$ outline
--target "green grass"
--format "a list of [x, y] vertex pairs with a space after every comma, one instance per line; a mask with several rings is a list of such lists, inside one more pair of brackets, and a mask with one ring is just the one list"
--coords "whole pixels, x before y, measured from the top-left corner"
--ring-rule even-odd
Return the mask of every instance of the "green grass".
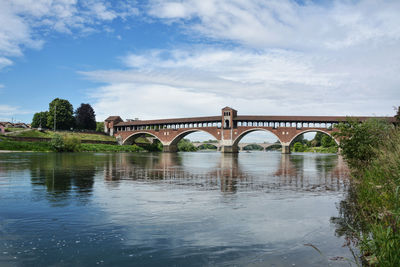
[[301, 151], [294, 151], [296, 150], [292, 147], [291, 146], [291, 151], [294, 152], [305, 152], [322, 153], [337, 153], [338, 150], [337, 147], [325, 147], [319, 146], [321, 147], [303, 147], [303, 150]]
[[[378, 142], [372, 142], [376, 147], [371, 146], [370, 139], [376, 137], [378, 126], [371, 125], [371, 131], [358, 131], [350, 136], [349, 142], [342, 142], [342, 151], [351, 169], [351, 181], [347, 197], [340, 205], [340, 224], [344, 226], [346, 236], [359, 248], [364, 265], [369, 266], [400, 266], [400, 128], [384, 128]], [[358, 127], [363, 129], [367, 127], [356, 124], [352, 129]], [[362, 141], [351, 142], [357, 138]]]
[[5, 132], [16, 132], [24, 130], [26, 130], [26, 128], [15, 128], [11, 127], [9, 128], [5, 128]]
[[49, 142], [25, 142], [15, 141], [4, 140], [0, 141], [0, 150], [21, 151], [41, 151], [39, 152], [48, 151], [52, 151], [52, 148]]
[[354, 175], [357, 180], [356, 186], [357, 204], [359, 212], [359, 218], [365, 221], [366, 228], [362, 234], [362, 241], [360, 247], [370, 264], [376, 262], [380, 266], [400, 266], [400, 129], [396, 129], [387, 139], [377, 152], [377, 156], [367, 167], [357, 171]]
[[144, 149], [136, 145], [129, 145], [125, 146], [117, 145], [97, 144], [81, 144], [81, 146], [80, 151], [95, 152], [140, 152], [145, 151]]
[[[34, 152], [54, 151], [53, 147], [52, 147], [50, 142], [34, 142], [12, 141], [2, 139], [0, 142], [0, 150], [19, 151], [36, 151]], [[146, 151], [140, 147], [135, 145], [127, 146], [114, 145], [102, 144], [80, 144], [79, 151], [92, 152], [137, 152]]]
[[116, 141], [115, 137], [102, 134], [93, 134], [74, 132], [63, 131], [55, 132], [47, 130], [42, 132], [37, 130], [30, 130], [32, 131], [27, 131], [19, 133], [13, 136], [22, 137], [29, 137], [48, 138], [52, 138], [57, 134], [62, 136], [75, 137], [81, 140], [86, 140], [107, 141]]

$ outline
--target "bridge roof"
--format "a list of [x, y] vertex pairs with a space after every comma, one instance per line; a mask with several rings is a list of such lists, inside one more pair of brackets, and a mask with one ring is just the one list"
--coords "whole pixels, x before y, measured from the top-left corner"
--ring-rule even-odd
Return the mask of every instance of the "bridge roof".
[[246, 115], [241, 115], [234, 118], [235, 121], [269, 121], [274, 122], [272, 121], [279, 122], [326, 122], [330, 123], [339, 122], [343, 122], [347, 120], [347, 118], [354, 118], [359, 120], [364, 121], [370, 118], [374, 118], [387, 119], [392, 122], [394, 121], [394, 117], [369, 117], [361, 116], [357, 117], [343, 116], [268, 116]]
[[[356, 117], [354, 116], [350, 117], [344, 116], [271, 116], [249, 115], [240, 115], [233, 118], [233, 120], [238, 121], [260, 121], [283, 122], [319, 122], [330, 123], [343, 122], [347, 120], [347, 118], [354, 118], [359, 120], [364, 121], [370, 118], [386, 119], [392, 122], [396, 121], [394, 117], [372, 117], [360, 116]], [[179, 118], [166, 119], [150, 120], [139, 120], [123, 122], [119, 122], [114, 126], [135, 126], [146, 125], [169, 124], [193, 123], [220, 122], [222, 118], [221, 116], [210, 116], [206, 117], [201, 117]], [[118, 116], [111, 116], [107, 120], [113, 119]]]
[[221, 120], [221, 116], [211, 116], [209, 117], [201, 117], [181, 118], [166, 119], [154, 120], [138, 120], [126, 122], [121, 122], [115, 125], [116, 126], [130, 126], [135, 125], [133, 126], [140, 125], [151, 125], [164, 124], [168, 124], [177, 123], [175, 124], [182, 123], [197, 123], [216, 122], [220, 122]]

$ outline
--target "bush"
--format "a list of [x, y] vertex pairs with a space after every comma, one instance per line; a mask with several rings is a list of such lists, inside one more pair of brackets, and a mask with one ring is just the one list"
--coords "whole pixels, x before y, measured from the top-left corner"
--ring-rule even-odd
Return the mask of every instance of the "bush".
[[67, 137], [61, 137], [61, 136], [57, 134], [52, 138], [51, 143], [51, 147], [52, 147], [54, 151], [61, 152], [76, 152], [80, 150], [81, 143], [80, 139], [79, 139], [75, 137], [71, 137], [65, 136]]
[[67, 137], [67, 136], [63, 138], [64, 144], [64, 151], [71, 152], [76, 152], [80, 150], [81, 142], [77, 137]]
[[365, 166], [373, 160], [376, 156], [376, 152], [375, 148], [379, 147], [387, 137], [393, 126], [384, 120], [378, 119], [370, 119], [360, 124], [358, 121], [349, 119], [346, 123], [340, 123], [337, 127], [340, 131], [332, 134], [340, 140], [340, 146], [342, 155], [343, 155], [350, 167], [359, 168]]
[[296, 142], [293, 147], [294, 148], [294, 152], [304, 152], [304, 147], [302, 143], [298, 142]]

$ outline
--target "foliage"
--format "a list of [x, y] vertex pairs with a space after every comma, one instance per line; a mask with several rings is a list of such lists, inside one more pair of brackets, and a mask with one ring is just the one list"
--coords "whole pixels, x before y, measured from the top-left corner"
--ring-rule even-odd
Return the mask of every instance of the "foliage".
[[[354, 239], [361, 251], [362, 258], [366, 265], [387, 266], [400, 266], [400, 157], [400, 129], [391, 127], [386, 122], [371, 120], [361, 124], [354, 122], [340, 126], [341, 130], [339, 136], [346, 138], [341, 144], [342, 150], [345, 154], [347, 161], [351, 162], [352, 176], [353, 180], [346, 200], [341, 203], [341, 217], [337, 220], [340, 225], [338, 234], [345, 234], [349, 240]], [[345, 224], [349, 230], [343, 231]], [[358, 147], [355, 142], [356, 140], [360, 142]], [[367, 156], [362, 156], [363, 152]]]
[[305, 149], [302, 143], [300, 142], [296, 142], [293, 147], [294, 152], [304, 152]]
[[103, 134], [104, 130], [104, 122], [96, 122], [96, 132], [102, 132]]
[[67, 136], [62, 137], [61, 135], [55, 135], [52, 139], [50, 143], [53, 150], [59, 152], [76, 152], [80, 150], [81, 140], [75, 137]]
[[395, 116], [394, 116], [396, 120], [396, 125], [399, 126], [400, 124], [400, 105], [397, 109], [397, 112]]
[[264, 148], [261, 146], [257, 144], [250, 144], [246, 146], [242, 149], [245, 150], [255, 150], [262, 151]]
[[302, 144], [305, 144], [303, 143], [307, 141], [304, 139], [304, 134], [301, 134], [297, 136], [292, 142], [294, 144], [298, 142]]
[[47, 142], [28, 142], [14, 141], [3, 139], [1, 140], [0, 141], [0, 150], [19, 151], [34, 151], [43, 152], [52, 151], [51, 143]]
[[[161, 142], [158, 140], [156, 139], [152, 142], [154, 143], [138, 143], [140, 147], [141, 147], [145, 150], [151, 152], [158, 152], [163, 151], [163, 146]], [[136, 143], [136, 140], [135, 141]]]
[[116, 141], [115, 137], [106, 135], [105, 134], [85, 133], [78, 132], [64, 131], [58, 131], [56, 132], [48, 130], [44, 131], [32, 130], [28, 131], [24, 131], [14, 135], [14, 136], [21, 137], [28, 137], [49, 138], [53, 138], [55, 135], [68, 136], [79, 138], [81, 140], [87, 140], [106, 141]]
[[75, 126], [75, 119], [73, 115], [73, 107], [70, 103], [69, 101], [63, 99], [55, 98], [49, 105], [49, 112], [47, 118], [47, 127], [51, 129], [54, 129], [54, 117], [56, 117], [56, 129], [67, 130], [69, 130]]
[[323, 135], [322, 140], [321, 138], [321, 143], [322, 147], [326, 147], [324, 148], [336, 146], [336, 144], [335, 140], [331, 137], [327, 135]]
[[31, 125], [33, 129], [34, 128], [37, 128], [42, 127], [40, 128], [45, 128], [47, 127], [48, 115], [48, 111], [43, 111], [45, 112], [39, 112], [34, 114]]
[[98, 144], [81, 144], [81, 151], [90, 152], [141, 152], [145, 149], [136, 145], [128, 145], [124, 146], [118, 145]]
[[197, 151], [197, 148], [193, 145], [189, 139], [183, 139], [179, 141], [177, 145], [178, 149], [178, 151], [183, 151], [188, 152], [193, 151]]
[[[217, 148], [215, 145], [211, 144], [203, 144], [198, 147], [196, 148], [199, 150], [203, 149], [204, 150], [216, 150]], [[213, 143], [215, 143], [214, 141]]]
[[96, 124], [95, 113], [93, 109], [90, 104], [87, 104], [81, 103], [80, 107], [77, 108], [75, 112], [76, 127], [79, 129], [84, 130], [96, 130]]
[[370, 119], [361, 124], [357, 120], [348, 119], [347, 123], [341, 123], [336, 127], [340, 130], [333, 135], [340, 140], [340, 144], [341, 152], [351, 167], [364, 166], [376, 157], [376, 152], [375, 148], [379, 147], [386, 138], [392, 127], [387, 121], [378, 119]]

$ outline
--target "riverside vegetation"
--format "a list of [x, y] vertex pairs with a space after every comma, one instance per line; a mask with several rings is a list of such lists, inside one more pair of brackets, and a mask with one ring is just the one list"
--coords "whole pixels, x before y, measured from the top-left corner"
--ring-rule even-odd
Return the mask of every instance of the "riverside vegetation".
[[372, 119], [362, 123], [355, 121], [350, 121], [346, 124], [341, 124], [337, 127], [341, 130], [335, 135], [341, 140], [340, 144], [341, 152], [350, 167], [352, 179], [346, 199], [340, 203], [339, 211], [341, 215], [337, 218], [332, 218], [333, 222], [337, 224], [337, 233], [341, 236], [345, 236], [348, 241], [347, 245], [359, 247], [360, 255], [355, 256], [358, 265], [383, 266], [400, 266], [400, 128], [381, 120]]

